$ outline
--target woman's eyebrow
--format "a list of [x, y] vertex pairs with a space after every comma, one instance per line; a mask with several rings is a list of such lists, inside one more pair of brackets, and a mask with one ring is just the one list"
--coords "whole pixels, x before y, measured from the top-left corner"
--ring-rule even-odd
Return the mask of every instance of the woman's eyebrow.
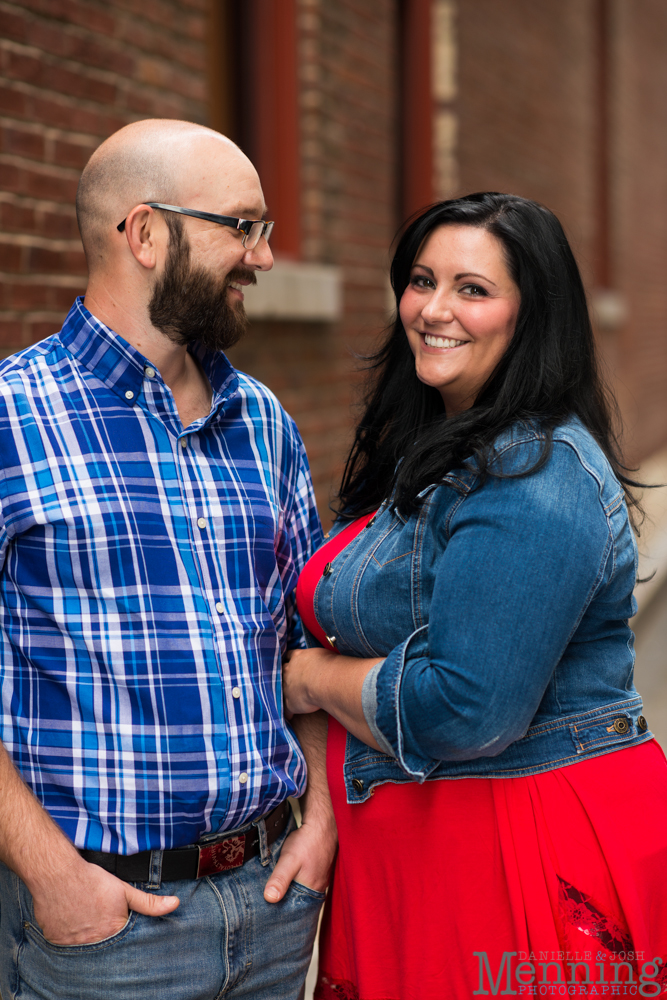
[[[474, 277], [481, 278], [484, 280], [497, 287], [496, 283], [484, 275], [473, 272], [461, 272], [454, 275], [454, 280], [457, 281], [465, 277]], [[421, 263], [414, 263], [413, 268], [419, 268], [426, 272], [431, 276], [435, 276], [433, 270], [428, 266]]]
[[462, 272], [455, 275], [453, 279], [457, 281], [465, 277], [477, 277], [482, 279], [497, 287], [496, 283], [487, 277], [481, 274], [472, 272]]

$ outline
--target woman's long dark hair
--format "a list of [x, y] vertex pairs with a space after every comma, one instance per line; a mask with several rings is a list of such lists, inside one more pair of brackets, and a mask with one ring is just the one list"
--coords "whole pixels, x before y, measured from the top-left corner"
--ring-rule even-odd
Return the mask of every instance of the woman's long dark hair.
[[600, 376], [584, 287], [574, 257], [559, 220], [546, 208], [525, 198], [493, 192], [474, 194], [434, 205], [409, 224], [399, 240], [390, 271], [397, 307], [409, 282], [412, 265], [425, 239], [436, 228], [450, 223], [484, 228], [501, 242], [511, 275], [521, 294], [515, 332], [507, 350], [468, 410], [447, 418], [439, 391], [418, 381], [413, 357], [399, 313], [382, 347], [368, 359], [370, 375], [363, 412], [346, 465], [338, 500], [338, 512], [347, 517], [371, 512], [392, 495], [394, 507], [406, 513], [418, 508], [422, 491], [471, 459], [484, 477], [487, 473], [496, 437], [513, 424], [524, 421], [538, 426], [545, 439], [541, 457], [525, 474], [536, 471], [549, 456], [555, 426], [576, 414], [603, 450], [625, 491], [630, 509], [638, 505], [629, 488], [641, 485], [626, 477], [613, 421], [617, 416], [616, 403]]

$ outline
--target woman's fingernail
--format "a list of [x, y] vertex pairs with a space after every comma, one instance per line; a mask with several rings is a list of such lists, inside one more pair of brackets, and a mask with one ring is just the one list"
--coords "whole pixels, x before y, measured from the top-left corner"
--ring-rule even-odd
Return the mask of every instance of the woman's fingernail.
[[279, 892], [275, 886], [268, 886], [265, 891], [265, 897], [270, 900], [277, 901], [279, 897]]

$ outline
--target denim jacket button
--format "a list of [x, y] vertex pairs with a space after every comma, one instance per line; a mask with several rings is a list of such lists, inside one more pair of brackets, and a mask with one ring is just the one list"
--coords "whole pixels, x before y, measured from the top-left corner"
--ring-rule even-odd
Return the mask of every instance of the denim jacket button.
[[622, 735], [627, 734], [630, 728], [630, 723], [625, 717], [619, 717], [614, 720], [613, 724], [613, 728], [618, 734]]
[[637, 725], [641, 732], [646, 732], [648, 728], [647, 721], [643, 715], [640, 715], [637, 720]]
[[358, 778], [352, 779], [352, 784], [355, 791], [359, 793], [363, 792], [364, 788], [364, 781]]
[[332, 572], [332, 566], [331, 562], [328, 562], [324, 567], [322, 575], [326, 577], [327, 576], [329, 576]]

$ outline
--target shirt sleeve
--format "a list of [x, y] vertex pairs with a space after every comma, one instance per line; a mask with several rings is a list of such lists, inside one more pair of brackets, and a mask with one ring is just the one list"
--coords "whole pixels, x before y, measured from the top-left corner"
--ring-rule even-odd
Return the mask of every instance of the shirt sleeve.
[[280, 559], [280, 570], [283, 583], [287, 621], [287, 648], [305, 648], [306, 644], [303, 634], [302, 624], [296, 608], [296, 583], [304, 565], [323, 541], [321, 525], [317, 509], [306, 452], [299, 437], [298, 442], [297, 468], [294, 501], [286, 516], [285, 535], [288, 550], [284, 554], [285, 558]]
[[419, 630], [388, 655], [365, 694], [366, 713], [371, 729], [407, 772], [418, 778], [426, 776], [440, 760], [467, 760], [498, 754], [524, 735], [535, 714], [555, 668], [613, 558], [613, 535], [599, 497], [598, 483], [567, 444], [555, 442], [550, 460], [538, 473], [521, 478], [489, 477], [482, 487], [461, 499], [448, 527], [446, 545], [438, 563], [428, 626]]

